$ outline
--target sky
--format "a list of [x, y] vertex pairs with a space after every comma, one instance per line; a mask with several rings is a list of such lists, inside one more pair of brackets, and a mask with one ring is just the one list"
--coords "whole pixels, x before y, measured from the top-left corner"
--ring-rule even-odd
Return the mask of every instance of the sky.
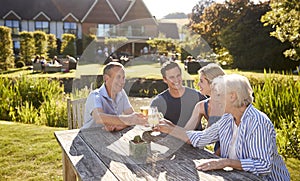
[[[192, 8], [201, 0], [143, 0], [150, 12], [151, 12], [152, 16], [154, 16], [158, 19], [160, 19], [167, 15], [171, 13], [180, 12], [187, 14], [192, 12]], [[224, 0], [216, 0], [216, 2], [224, 2]], [[259, 0], [253, 0], [255, 1], [253, 2], [258, 2]], [[266, 0], [261, 0], [259, 1], [264, 1]]]
[[150, 12], [151, 12], [152, 16], [154, 16], [158, 19], [160, 19], [167, 15], [171, 13], [180, 12], [187, 14], [192, 12], [192, 8], [196, 5], [199, 0], [143, 0]]

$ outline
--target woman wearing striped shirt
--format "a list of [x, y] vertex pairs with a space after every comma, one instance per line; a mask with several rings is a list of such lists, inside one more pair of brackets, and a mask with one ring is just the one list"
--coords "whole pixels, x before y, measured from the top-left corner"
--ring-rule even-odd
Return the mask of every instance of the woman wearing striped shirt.
[[197, 169], [205, 171], [210, 170], [222, 169], [226, 167], [231, 167], [234, 169], [247, 171], [260, 176], [265, 180], [290, 180], [290, 176], [284, 162], [278, 153], [276, 143], [276, 135], [274, 127], [269, 118], [265, 114], [253, 107], [252, 103], [253, 99], [252, 95], [253, 91], [247, 78], [243, 76], [234, 74], [232, 75], [225, 75], [214, 79], [212, 85], [212, 91], [211, 100], [225, 109], [225, 113], [218, 122], [203, 131], [187, 131], [180, 127], [174, 125], [167, 120], [163, 120], [155, 129], [162, 132], [170, 134], [191, 144], [195, 147], [202, 147], [220, 140], [221, 155], [221, 159], [210, 159], [203, 163], [197, 166]]

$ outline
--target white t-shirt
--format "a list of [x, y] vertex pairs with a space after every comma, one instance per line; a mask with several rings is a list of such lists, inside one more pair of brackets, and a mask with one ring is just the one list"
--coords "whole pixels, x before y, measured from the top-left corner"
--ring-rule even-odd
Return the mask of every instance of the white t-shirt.
[[236, 124], [234, 122], [233, 127], [233, 133], [231, 141], [229, 148], [229, 158], [231, 159], [238, 160], [238, 158], [236, 154], [236, 144], [238, 132], [238, 128]]

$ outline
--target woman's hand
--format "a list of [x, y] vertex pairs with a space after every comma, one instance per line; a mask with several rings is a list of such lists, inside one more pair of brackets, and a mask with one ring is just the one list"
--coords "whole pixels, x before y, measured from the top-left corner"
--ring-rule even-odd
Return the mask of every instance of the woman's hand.
[[205, 160], [204, 161], [204, 162], [197, 166], [195, 167], [199, 170], [204, 171], [215, 170], [222, 169], [226, 167], [226, 159], [207, 159]]
[[168, 133], [172, 132], [175, 127], [175, 126], [171, 121], [164, 119], [162, 119], [158, 122], [160, 123], [153, 128], [154, 131], [158, 131], [160, 132], [170, 134]]

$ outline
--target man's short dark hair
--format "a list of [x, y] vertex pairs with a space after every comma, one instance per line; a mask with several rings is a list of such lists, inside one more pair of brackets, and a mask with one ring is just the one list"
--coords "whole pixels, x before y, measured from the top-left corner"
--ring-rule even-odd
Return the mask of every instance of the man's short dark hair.
[[109, 74], [109, 70], [115, 67], [119, 67], [123, 69], [124, 67], [121, 63], [117, 62], [112, 62], [108, 63], [104, 68], [103, 71], [103, 75], [107, 74], [108, 76]]
[[181, 73], [181, 69], [177, 63], [173, 61], [168, 61], [164, 63], [161, 68], [161, 73], [164, 78], [166, 75], [166, 71], [172, 69], [176, 67], [180, 70], [180, 74]]

